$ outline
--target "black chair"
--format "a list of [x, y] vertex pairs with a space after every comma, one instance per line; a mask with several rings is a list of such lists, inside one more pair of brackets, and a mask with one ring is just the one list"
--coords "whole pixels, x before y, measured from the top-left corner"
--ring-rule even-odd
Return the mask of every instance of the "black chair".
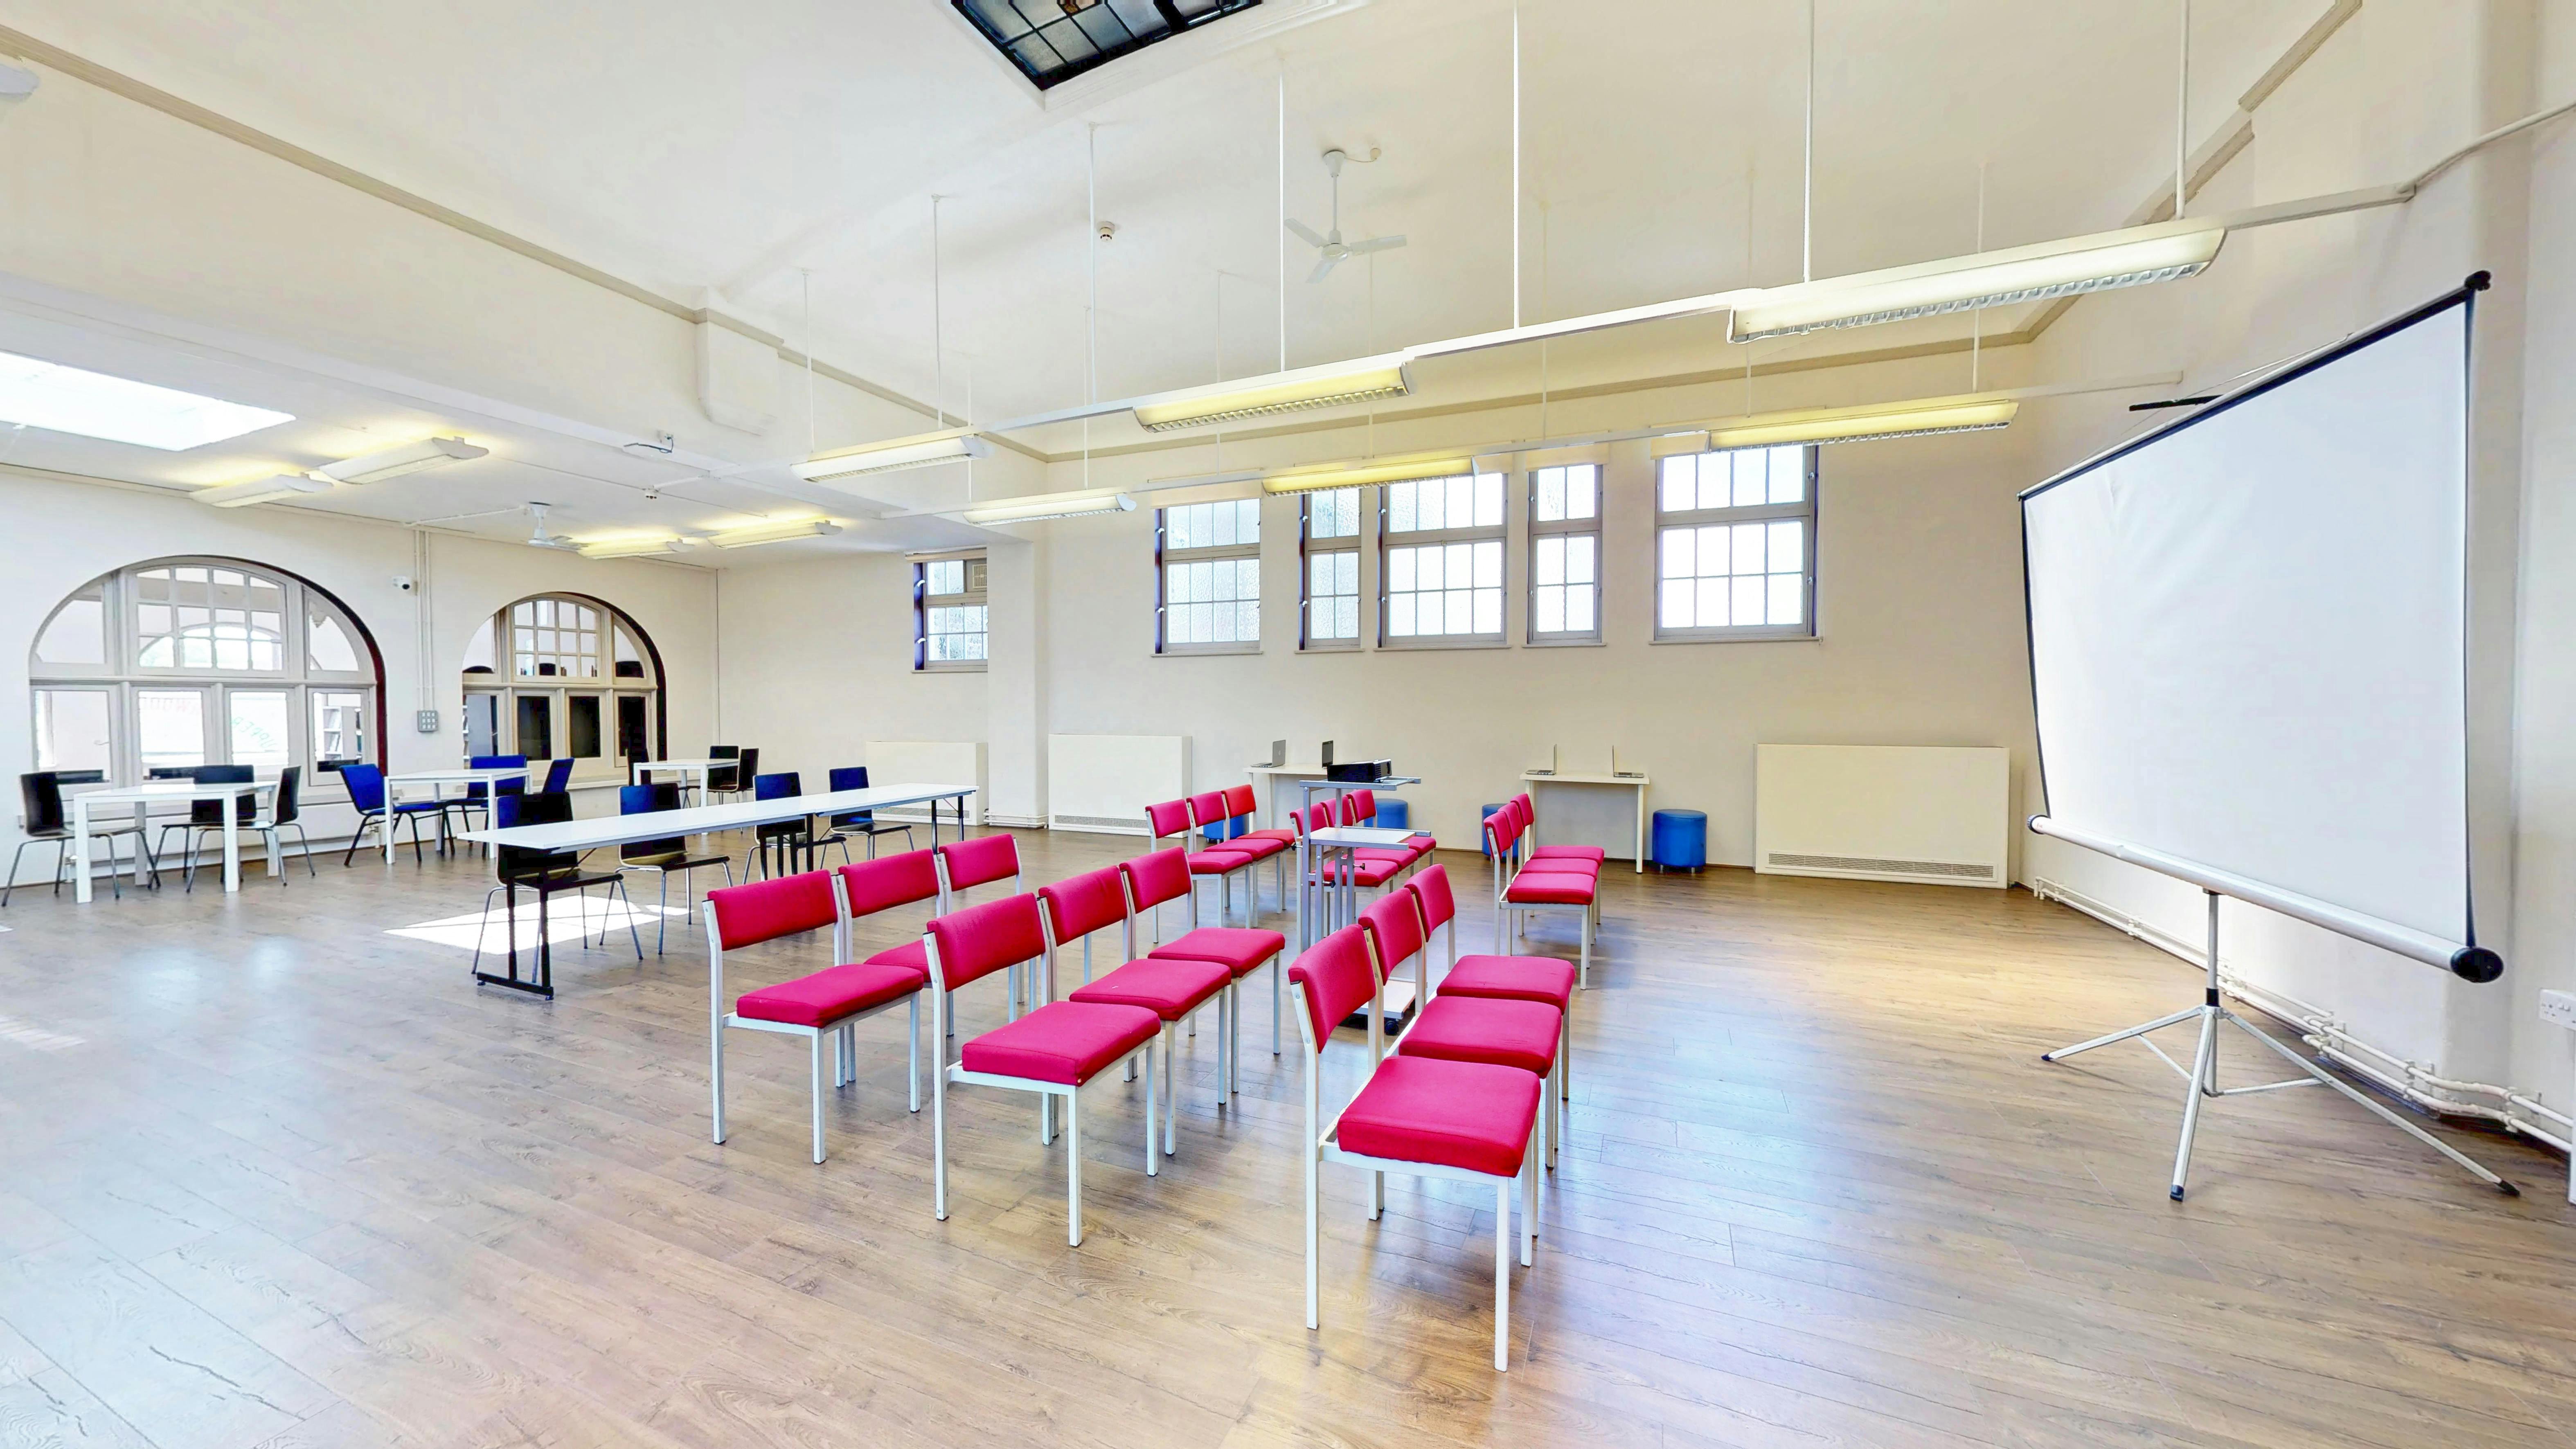
[[562, 794], [566, 792], [575, 762], [570, 756], [550, 760], [540, 794]]
[[[37, 772], [20, 775], [24, 834], [14, 854], [8, 879], [0, 884], [0, 907], [6, 906], [25, 848], [50, 841], [58, 846], [57, 868], [52, 879], [57, 896], [71, 858], [69, 847], [73, 840], [61, 791], [63, 776], [57, 772]], [[143, 854], [157, 881], [157, 858], [152, 855], [145, 828], [129, 821], [115, 825], [92, 821], [90, 838], [109, 841], [109, 876], [115, 897], [122, 899], [120, 874], [115, 867], [114, 839], [127, 833], [136, 837], [136, 852]]]
[[[184, 864], [191, 873], [196, 862], [196, 842], [205, 834], [222, 830], [224, 823], [224, 802], [217, 800], [192, 801], [186, 821], [173, 820], [161, 825], [161, 839], [154, 855], [167, 848], [169, 833], [175, 830], [187, 832], [188, 849]], [[188, 778], [206, 784], [250, 783], [255, 777], [253, 767], [246, 765], [204, 765], [175, 769], [169, 773], [153, 772], [156, 778]], [[258, 803], [255, 793], [235, 798], [235, 822], [246, 828], [256, 820]]]
[[[811, 853], [817, 847], [811, 815], [754, 826], [754, 853], [760, 864], [761, 878], [775, 873], [771, 868], [774, 854], [788, 867], [788, 873], [811, 866]], [[802, 794], [800, 776], [796, 771], [753, 776], [753, 793], [755, 800], [786, 799]], [[746, 762], [756, 759], [756, 750], [745, 751]], [[751, 876], [751, 860], [746, 859], [746, 878]]]
[[[848, 841], [855, 836], [867, 839], [867, 859], [876, 857], [875, 838], [880, 835], [899, 833], [904, 834], [908, 850], [913, 848], [911, 825], [899, 822], [878, 822], [870, 810], [828, 817], [826, 822], [831, 832], [815, 842], [817, 850], [835, 843], [841, 844], [846, 864], [850, 859]], [[869, 788], [869, 773], [867, 767], [837, 767], [830, 770], [828, 779], [829, 789], [834, 792]]]
[[[620, 871], [584, 871], [581, 851], [555, 851], [504, 845], [495, 852], [498, 883], [487, 892], [473, 963], [475, 980], [552, 997], [549, 907], [552, 897], [567, 892], [583, 893], [583, 939], [587, 941], [587, 889], [608, 887], [627, 908], [637, 959], [641, 962], [640, 932], [634, 928], [632, 907]], [[536, 793], [494, 798], [495, 828], [560, 823], [572, 819], [572, 801], [568, 793]], [[538, 899], [537, 975], [532, 981], [518, 975], [515, 904], [520, 889], [534, 890]], [[479, 964], [493, 896], [505, 892], [510, 963], [507, 977], [481, 972]], [[600, 938], [601, 945], [614, 921], [604, 917]]]
[[[744, 787], [741, 782], [748, 778], [736, 765], [712, 767], [705, 772], [705, 792], [711, 798], [718, 794], [735, 792]], [[706, 758], [713, 760], [739, 760], [742, 752], [739, 746], [723, 745], [711, 745]]]
[[[684, 836], [626, 843], [620, 850], [621, 871], [651, 870], [660, 876], [660, 890], [657, 899], [657, 955], [662, 955], [666, 931], [668, 875], [676, 870], [684, 875], [685, 919], [693, 920], [696, 897], [692, 878], [695, 867], [722, 867], [729, 887], [736, 881], [727, 855], [690, 857]], [[676, 782], [620, 786], [620, 814], [633, 815], [681, 808], [681, 788]]]
[[[292, 827], [299, 837], [300, 853], [307, 863], [309, 876], [317, 874], [312, 862], [309, 838], [300, 822], [300, 765], [281, 769], [268, 816], [253, 819], [246, 828], [262, 837], [265, 844], [281, 858], [281, 868], [276, 874], [281, 888], [286, 882], [286, 873], [282, 867], [284, 848], [282, 830]], [[188, 862], [183, 876], [184, 890], [193, 891], [193, 873], [201, 836], [192, 832]], [[204, 828], [200, 833], [210, 833], [218, 827]]]

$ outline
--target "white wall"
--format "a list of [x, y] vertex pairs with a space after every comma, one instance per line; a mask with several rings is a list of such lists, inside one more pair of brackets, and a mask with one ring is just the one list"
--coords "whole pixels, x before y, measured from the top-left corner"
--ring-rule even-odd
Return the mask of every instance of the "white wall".
[[[462, 758], [462, 661], [469, 637], [503, 606], [529, 594], [565, 589], [601, 598], [629, 614], [652, 638], [665, 668], [670, 738], [675, 752], [710, 737], [716, 692], [714, 575], [704, 570], [640, 561], [593, 561], [558, 552], [430, 533], [427, 588], [416, 596], [432, 625], [426, 702], [440, 711], [442, 730], [434, 737], [416, 733], [411, 718], [424, 699], [412, 597], [394, 588], [394, 577], [417, 575], [410, 533], [402, 527], [271, 509], [216, 510], [158, 490], [34, 477], [0, 466], [0, 520], [11, 540], [5, 588], [0, 588], [0, 697], [18, 702], [0, 715], [0, 760], [33, 761], [29, 671], [32, 644], [44, 620], [63, 598], [90, 580], [131, 563], [174, 554], [233, 557], [300, 575], [339, 597], [372, 635], [386, 670], [386, 749], [391, 772], [455, 766]], [[312, 834], [346, 834], [354, 818], [323, 788], [313, 798]], [[26, 876], [40, 880], [50, 858], [30, 850]], [[11, 808], [0, 846], [15, 849], [19, 821]], [[585, 812], [615, 809], [612, 800], [584, 803]]]

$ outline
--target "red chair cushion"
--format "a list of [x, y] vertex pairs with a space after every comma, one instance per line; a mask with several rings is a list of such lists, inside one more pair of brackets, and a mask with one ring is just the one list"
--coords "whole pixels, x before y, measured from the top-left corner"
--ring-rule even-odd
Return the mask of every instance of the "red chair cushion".
[[1520, 1168], [1539, 1107], [1542, 1079], [1521, 1069], [1429, 1057], [1396, 1055], [1386, 1059], [1339, 1117], [1337, 1138], [1345, 1151], [1392, 1160], [1455, 1167], [1496, 1176], [1514, 1176]]
[[1598, 847], [1574, 845], [1539, 845], [1532, 853], [1531, 859], [1587, 859], [1597, 863], [1606, 860], [1606, 850]]
[[1588, 875], [1545, 873], [1532, 870], [1524, 872], [1514, 878], [1505, 891], [1505, 900], [1510, 903], [1535, 904], [1590, 904], [1595, 898], [1598, 880]]
[[923, 940], [917, 938], [902, 945], [869, 956], [863, 964], [893, 966], [911, 970], [923, 977], [926, 985], [928, 974], [927, 951]]
[[1577, 977], [1577, 965], [1550, 957], [1486, 955], [1462, 956], [1436, 986], [1438, 995], [1540, 1001], [1566, 1010], [1574, 993]]
[[1227, 964], [1205, 959], [1150, 957], [1127, 963], [1070, 993], [1070, 1001], [1144, 1007], [1155, 1012], [1165, 1021], [1179, 1020], [1211, 998], [1233, 978]]
[[1267, 835], [1246, 835], [1226, 840], [1218, 849], [1228, 853], [1246, 854], [1255, 859], [1264, 859], [1289, 848], [1290, 841]]
[[[1404, 862], [1400, 860], [1372, 859], [1362, 858], [1349, 871], [1360, 886], [1373, 888], [1383, 885], [1402, 869]], [[1336, 883], [1340, 882], [1345, 872], [1345, 863], [1337, 860], [1328, 864], [1322, 872], [1325, 878]]]
[[1246, 866], [1259, 857], [1253, 854], [1226, 849], [1212, 849], [1191, 854], [1187, 858], [1188, 867], [1192, 874], [1225, 874]]
[[1274, 840], [1285, 846], [1294, 844], [1298, 837], [1296, 830], [1285, 828], [1271, 828], [1249, 831], [1226, 842], [1229, 847], [1239, 847], [1250, 841], [1263, 840]]
[[928, 980], [925, 970], [875, 960], [863, 963], [840, 965], [801, 978], [745, 994], [736, 1001], [735, 1014], [746, 1018], [817, 1027], [902, 997], [923, 988]]
[[1429, 834], [1417, 833], [1408, 837], [1407, 846], [1418, 854], [1430, 852], [1437, 849], [1437, 839]]
[[1561, 1028], [1560, 1009], [1539, 1002], [1442, 994], [1425, 1003], [1398, 1045], [1403, 1055], [1495, 1064], [1544, 1075], [1553, 1069]]
[[1286, 938], [1280, 933], [1266, 929], [1218, 927], [1196, 929], [1149, 952], [1149, 958], [1201, 960], [1217, 962], [1229, 967], [1238, 979], [1285, 950]]
[[1002, 1027], [965, 1042], [960, 1050], [960, 1064], [969, 1071], [1077, 1085], [1157, 1037], [1163, 1019], [1151, 1009], [1133, 1006], [1064, 1001], [1051, 1003]]
[[1408, 849], [1395, 848], [1360, 847], [1353, 852], [1362, 861], [1377, 860], [1391, 862], [1400, 865], [1409, 865], [1419, 854]]

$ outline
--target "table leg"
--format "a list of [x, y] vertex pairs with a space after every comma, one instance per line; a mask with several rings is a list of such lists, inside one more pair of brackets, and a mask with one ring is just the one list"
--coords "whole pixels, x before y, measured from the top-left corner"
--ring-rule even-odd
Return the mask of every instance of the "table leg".
[[[1294, 913], [1295, 938], [1301, 952], [1311, 947], [1312, 939], [1308, 932], [1308, 896], [1309, 892], [1308, 843], [1302, 830], [1296, 839], [1296, 857], [1297, 891]], [[1275, 815], [1276, 784], [1273, 778], [1273, 802]]]
[[[157, 886], [157, 878], [149, 877], [144, 852], [140, 842], [145, 838], [141, 833], [147, 828], [149, 820], [148, 809], [139, 803], [134, 809], [134, 820], [137, 831], [138, 844], [131, 859], [131, 877], [139, 887], [144, 886], [149, 878]], [[109, 867], [112, 875], [115, 865], [111, 849]]]
[[228, 795], [220, 797], [224, 821], [222, 832], [224, 848], [223, 859], [223, 888], [227, 894], [238, 893], [240, 886], [240, 844], [238, 826], [237, 796]]
[[283, 862], [279, 831], [272, 829], [265, 834], [267, 869], [272, 881], [283, 880]]
[[1636, 810], [1634, 848], [1634, 861], [1635, 873], [1642, 874], [1645, 866], [1647, 830], [1647, 787], [1641, 784], [1636, 791]]
[[384, 813], [381, 825], [381, 842], [385, 866], [390, 867], [394, 864], [394, 828], [396, 821], [395, 807], [398, 797], [397, 788], [389, 779], [384, 786]]
[[72, 845], [76, 903], [86, 904], [92, 900], [90, 842], [92, 837], [89, 808], [83, 796], [72, 796], [74, 834]]

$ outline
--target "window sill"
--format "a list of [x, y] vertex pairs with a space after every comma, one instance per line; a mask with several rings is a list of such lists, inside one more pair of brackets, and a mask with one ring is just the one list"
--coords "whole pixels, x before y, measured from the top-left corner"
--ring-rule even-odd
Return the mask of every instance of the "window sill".
[[943, 661], [916, 665], [912, 672], [924, 674], [988, 673], [988, 661]]
[[1377, 647], [1381, 650], [1392, 651], [1507, 649], [1512, 647], [1508, 639], [1496, 637], [1469, 637], [1414, 636], [1381, 640]]
[[1257, 642], [1242, 643], [1169, 645], [1153, 652], [1155, 658], [1174, 658], [1260, 654], [1263, 646]]
[[1538, 648], [1606, 647], [1606, 641], [1598, 636], [1578, 637], [1543, 637], [1529, 639], [1525, 647]]
[[1323, 641], [1308, 642], [1300, 646], [1298, 652], [1302, 654], [1337, 654], [1356, 653], [1361, 651], [1360, 641], [1354, 639], [1336, 639]]
[[1722, 633], [1674, 635], [1657, 635], [1649, 641], [1657, 645], [1681, 645], [1780, 642], [1817, 642], [1822, 636], [1814, 631], [1781, 632], [1766, 630]]

